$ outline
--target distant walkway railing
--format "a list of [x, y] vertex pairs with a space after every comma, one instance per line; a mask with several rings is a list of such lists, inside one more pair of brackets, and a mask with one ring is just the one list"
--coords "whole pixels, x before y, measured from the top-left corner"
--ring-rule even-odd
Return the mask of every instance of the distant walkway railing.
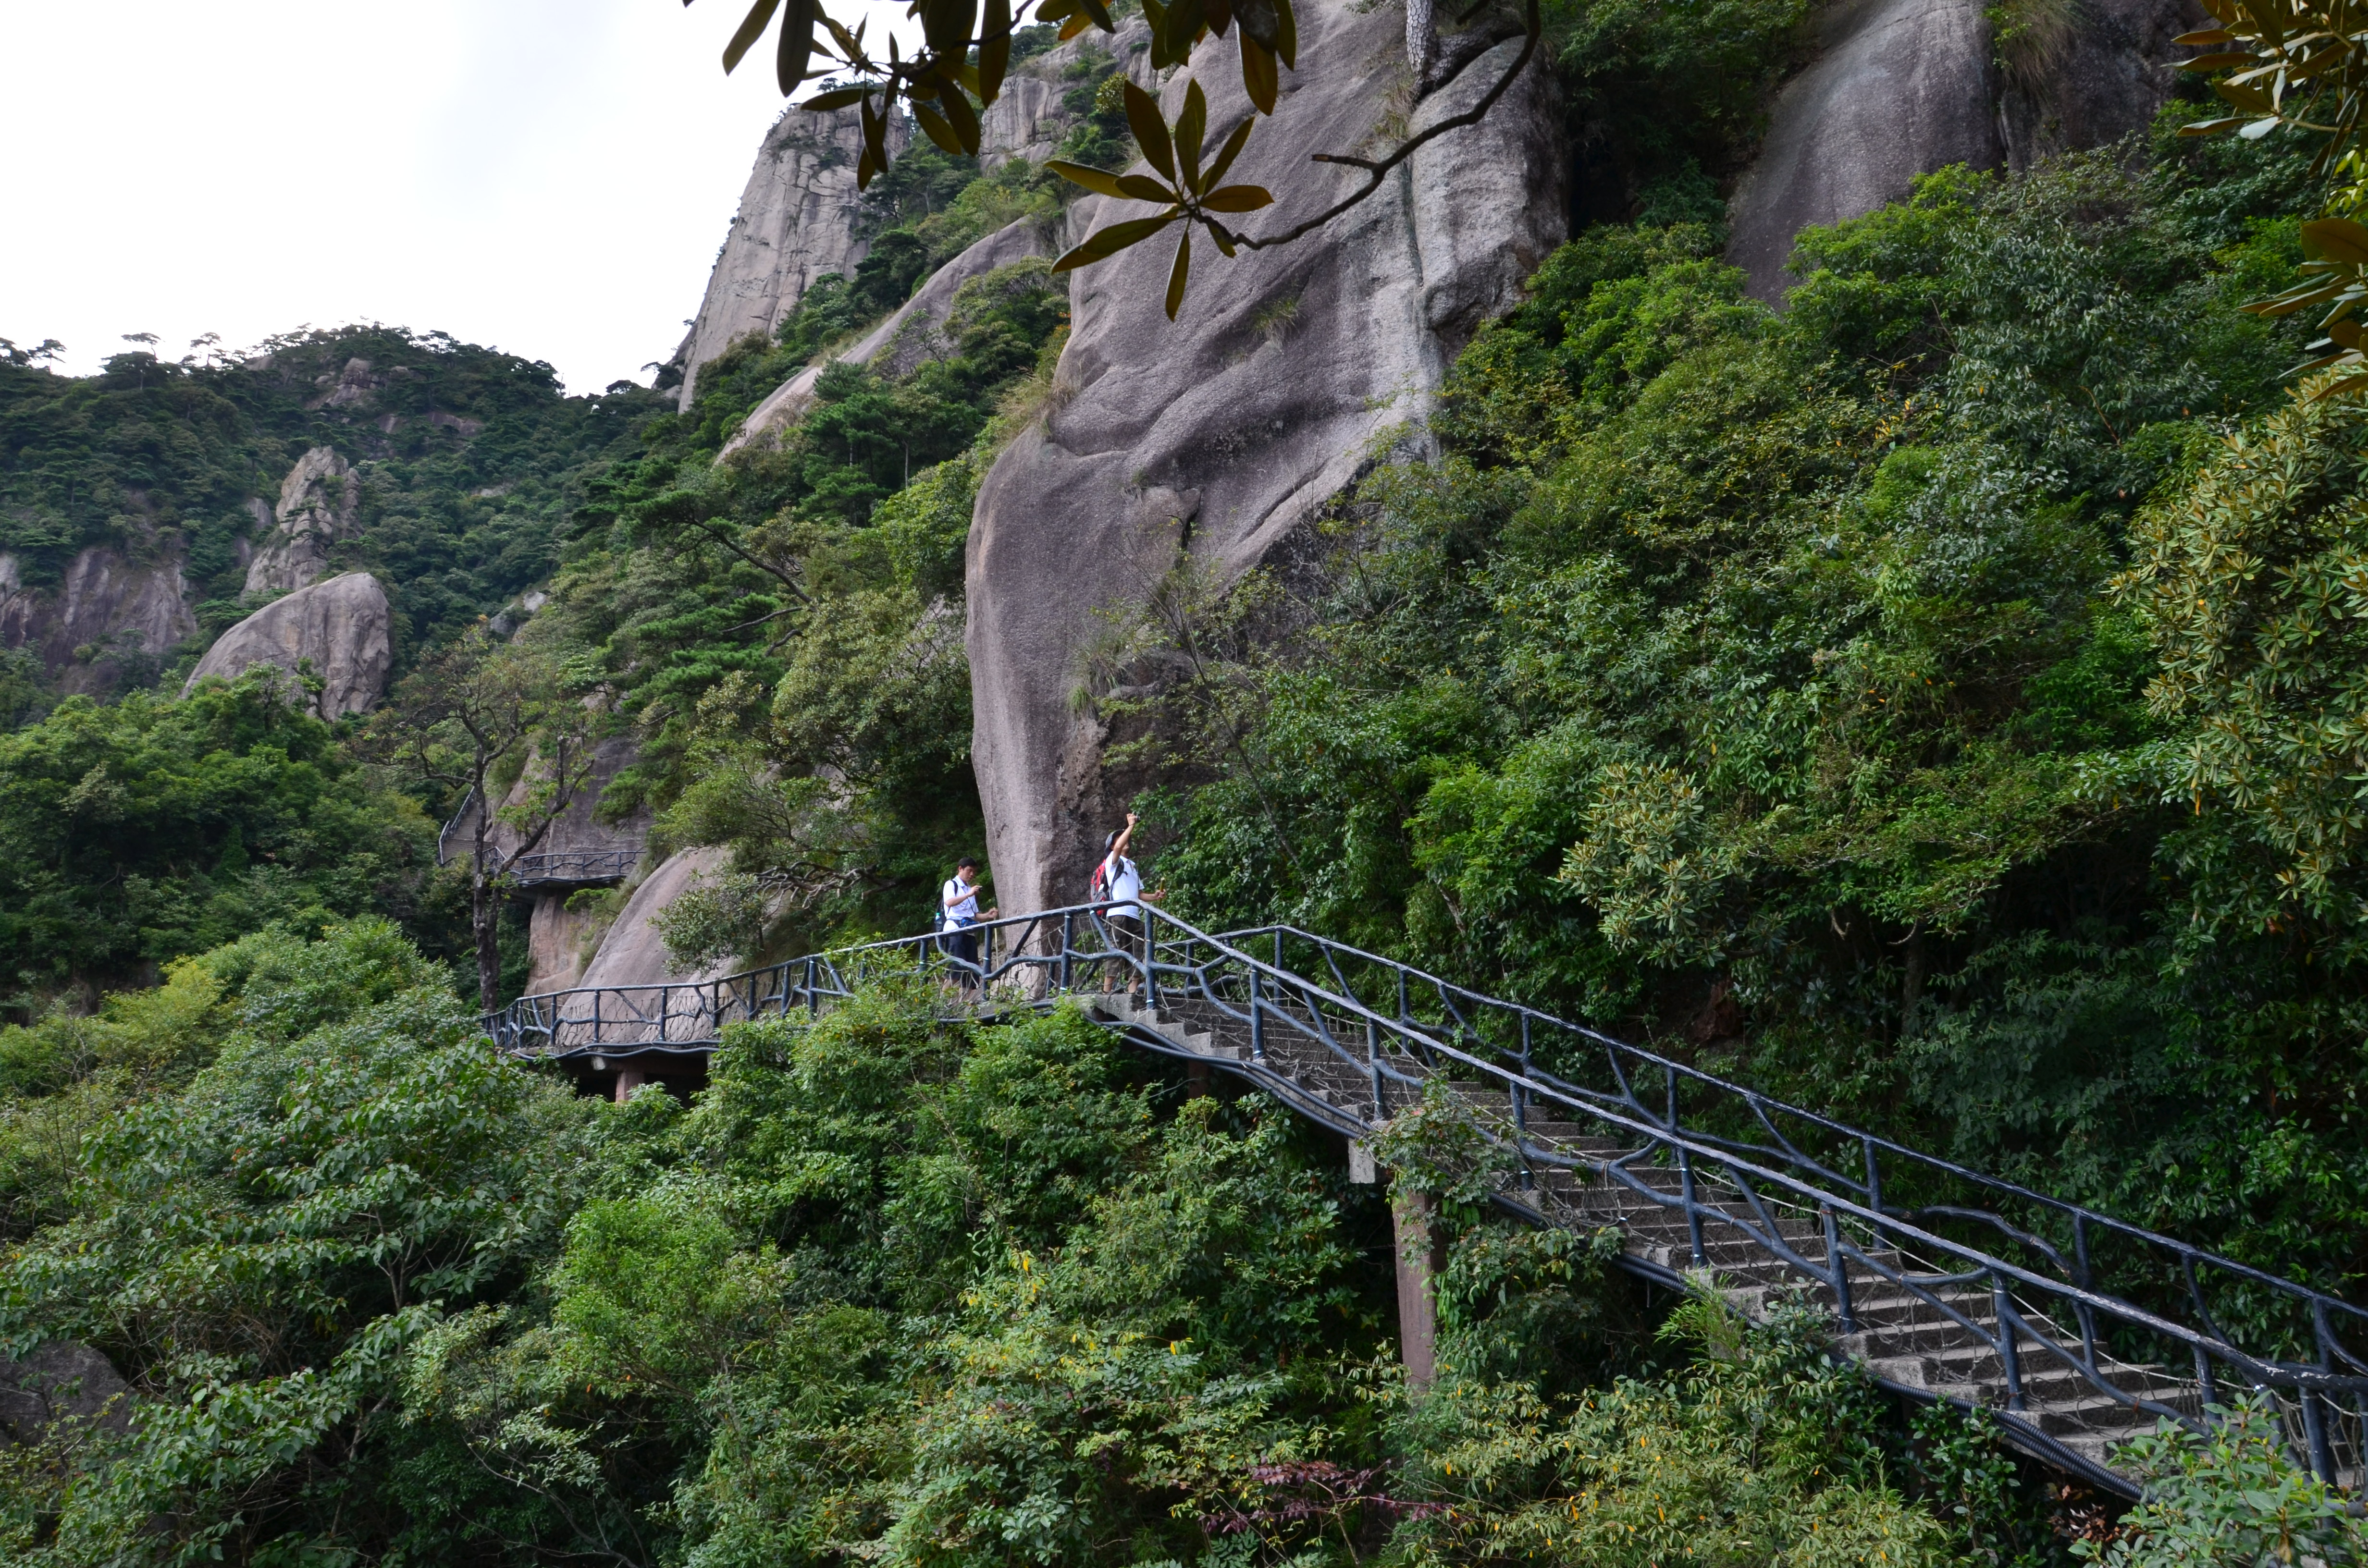
[[620, 881], [629, 875], [641, 858], [642, 850], [635, 848], [582, 849], [523, 855], [510, 861], [504, 870], [518, 887], [527, 887], [560, 883], [589, 885]]
[[[1705, 1234], [1748, 1245], [1822, 1286], [1843, 1332], [1855, 1331], [1853, 1291], [1873, 1278], [1917, 1301], [1995, 1361], [1998, 1412], [2026, 1444], [2087, 1473], [2098, 1467], [2066, 1445], [2028, 1390], [2037, 1380], [2072, 1378], [2100, 1405], [2196, 1426], [2234, 1391], [2266, 1391], [2284, 1408], [2299, 1456], [2327, 1481], [2357, 1477], [2368, 1423], [2368, 1312], [2334, 1296], [2069, 1202], [1994, 1178], [1535, 1010], [1478, 994], [1387, 959], [1285, 926], [1212, 935], [1145, 905], [1146, 940], [1131, 949], [1101, 903], [1010, 917], [970, 928], [977, 960], [955, 957], [946, 937], [913, 937], [804, 957], [709, 982], [580, 989], [525, 998], [485, 1020], [489, 1034], [509, 1051], [559, 1057], [704, 1052], [734, 1024], [819, 1012], [888, 974], [931, 976], [972, 1007], [1040, 1006], [1109, 981], [1143, 987], [1149, 1007], [1185, 1006], [1248, 1045], [1242, 1075], [1270, 1080], [1298, 1109], [1354, 1138], [1417, 1101], [1435, 1078], [1466, 1086], [1451, 1099], [1504, 1159], [1504, 1200], [1536, 1209], [1545, 1173], [1566, 1170], [1682, 1217], [1694, 1265], [1706, 1262]], [[1293, 1093], [1304, 1077], [1281, 1060], [1309, 1054], [1354, 1070], [1368, 1103], [1348, 1110]], [[1822, 1223], [1826, 1244], [1813, 1256], [1794, 1246], [1800, 1215]], [[1577, 1124], [1596, 1153], [1531, 1129]], [[1132, 1028], [1146, 1045], [1174, 1051], [1174, 1037]]]

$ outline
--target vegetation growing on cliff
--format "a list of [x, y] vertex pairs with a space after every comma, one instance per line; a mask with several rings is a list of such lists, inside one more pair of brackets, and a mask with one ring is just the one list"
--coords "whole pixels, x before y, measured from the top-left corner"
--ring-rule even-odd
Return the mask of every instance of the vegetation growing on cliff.
[[1174, 754], [1218, 776], [1168, 803], [1176, 840], [1159, 868], [1187, 911], [1219, 925], [1284, 917], [1662, 1044], [1709, 1068], [2280, 1269], [2342, 1287], [2362, 1277], [2359, 929], [2333, 688], [2352, 678], [2348, 602], [2321, 586], [2351, 544], [2360, 440], [2348, 413], [2278, 413], [2299, 336], [2230, 308], [2290, 274], [2299, 159], [2278, 150], [2171, 142], [2175, 109], [2148, 156], [2113, 150], [2015, 177], [1937, 174], [1907, 202], [1804, 239], [1804, 280], [1783, 317], [1748, 301], [1700, 227], [1595, 229], [1548, 262], [1527, 306], [1471, 346], [1448, 388], [1440, 462], [1380, 475], [1337, 527], [1327, 586], [1293, 609], [1266, 586], [1202, 612], [1213, 627], [1253, 609], [1287, 631], [1282, 652], [1243, 654], [1170, 699]]
[[0, 734], [0, 1006], [15, 1009], [77, 986], [79, 1002], [156, 967], [272, 925], [304, 933], [367, 913], [417, 918], [428, 898], [436, 827], [416, 806], [372, 779], [340, 746], [331, 727], [289, 706], [263, 671], [233, 687], [211, 687], [180, 702], [136, 692], [109, 706], [74, 697], [36, 725]]
[[325, 445], [359, 466], [360, 534], [332, 552], [337, 569], [366, 568], [380, 575], [394, 600], [399, 659], [504, 605], [553, 570], [556, 544], [587, 470], [622, 449], [658, 400], [626, 382], [593, 397], [565, 397], [549, 366], [449, 338], [375, 326], [290, 334], [237, 360], [211, 347], [175, 362], [142, 347], [110, 358], [98, 376], [62, 377], [28, 351], [0, 344], [0, 545], [23, 592], [55, 590], [81, 550], [109, 546], [135, 563], [179, 562], [192, 590], [201, 631], [184, 646], [146, 656], [129, 650], [93, 650], [99, 692], [140, 687], [189, 667], [205, 645], [246, 610], [239, 541], [260, 542], [250, 497], [277, 506], [281, 480], [307, 448]]

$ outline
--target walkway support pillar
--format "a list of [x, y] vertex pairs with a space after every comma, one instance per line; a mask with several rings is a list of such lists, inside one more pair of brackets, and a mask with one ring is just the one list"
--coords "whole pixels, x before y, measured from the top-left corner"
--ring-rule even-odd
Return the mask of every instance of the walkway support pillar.
[[1402, 1358], [1409, 1388], [1417, 1395], [1427, 1392], [1435, 1381], [1437, 1325], [1435, 1279], [1437, 1269], [1437, 1200], [1430, 1193], [1408, 1192], [1393, 1196], [1396, 1286]]
[[630, 1068], [620, 1067], [618, 1073], [614, 1093], [615, 1102], [621, 1105], [629, 1101], [635, 1091], [651, 1080], [647, 1074]]

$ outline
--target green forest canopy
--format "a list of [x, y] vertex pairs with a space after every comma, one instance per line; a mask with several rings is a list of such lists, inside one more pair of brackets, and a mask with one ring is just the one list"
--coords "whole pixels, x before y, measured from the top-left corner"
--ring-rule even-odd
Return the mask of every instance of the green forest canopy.
[[[1302, 1121], [1260, 1098], [1201, 1098], [1073, 1008], [1001, 1027], [939, 1022], [930, 989], [888, 985], [819, 1020], [736, 1028], [694, 1107], [655, 1086], [614, 1106], [490, 1051], [448, 983], [383, 921], [357, 921], [311, 943], [268, 932], [175, 965], [162, 988], [115, 998], [98, 1017], [0, 1031], [0, 1178], [11, 1245], [0, 1267], [0, 1330], [103, 1346], [141, 1400], [132, 1422], [67, 1421], [0, 1453], [0, 1547], [13, 1562], [514, 1563], [576, 1558], [719, 1567], [847, 1559], [919, 1564], [1388, 1563], [2062, 1564], [2104, 1511], [2012, 1460], [1987, 1426], [1943, 1405], [1912, 1417], [1826, 1349], [1823, 1320], [1795, 1307], [1750, 1330], [1714, 1295], [1655, 1305], [1604, 1266], [1617, 1238], [1522, 1229], [1448, 1202], [1440, 1387], [1414, 1401], [1395, 1364], [1386, 1208]], [[2116, 1554], [2147, 1563], [2248, 1544], [2240, 1487], [2278, 1489], [2286, 1543], [2335, 1565], [2357, 1562], [2362, 1538], [2340, 1501], [2285, 1467], [2258, 1413], [2206, 1440], [2168, 1439], [2150, 1461], [2165, 1484]]]
[[[1556, 23], [1576, 121], [1596, 148], [1580, 233], [1459, 359], [1437, 420], [1439, 460], [1382, 472], [1328, 523], [1304, 572], [1217, 587], [1179, 571], [1197, 672], [1117, 701], [1175, 908], [1211, 926], [1284, 917], [1648, 1042], [1792, 1098], [2342, 1291], [2368, 1270], [2356, 721], [2362, 414], [2287, 395], [2305, 333], [2232, 308], [2292, 281], [2312, 185], [2292, 144], [2179, 142], [2176, 105], [2149, 139], [2012, 176], [1942, 171], [1906, 201], [1803, 239], [1803, 282], [1782, 314], [1748, 300], [1721, 255], [1719, 200], [1797, 9], [1735, 5], [1714, 29], [1662, 7], [1597, 6]], [[102, 1347], [147, 1403], [132, 1429], [61, 1427], [0, 1462], [11, 1552], [65, 1564], [169, 1551], [257, 1562], [525, 1561], [548, 1552], [644, 1562], [2061, 1562], [2084, 1515], [1964, 1424], [1909, 1421], [1824, 1357], [1804, 1317], [1748, 1333], [1703, 1301], [1658, 1322], [1587, 1243], [1453, 1216], [1446, 1394], [1409, 1403], [1391, 1367], [1384, 1215], [1304, 1132], [1258, 1102], [1196, 1101], [1068, 1015], [998, 1030], [939, 1025], [891, 993], [820, 1023], [737, 1034], [699, 1102], [596, 1106], [484, 1051], [442, 968], [452, 916], [427, 868], [433, 817], [357, 759], [350, 738], [245, 688], [57, 703], [20, 660], [0, 672], [17, 729], [0, 748], [0, 924], [20, 1027], [0, 1030], [1, 1324]], [[368, 519], [354, 556], [393, 581], [410, 652], [546, 583], [543, 631], [643, 742], [609, 807], [655, 806], [665, 842], [729, 845], [735, 869], [669, 932], [700, 959], [910, 928], [948, 859], [979, 845], [959, 595], [973, 489], [1000, 444], [1041, 410], [1066, 325], [1065, 293], [1030, 265], [974, 281], [948, 328], [955, 352], [902, 376], [841, 366], [780, 444], [719, 465], [721, 443], [778, 381], [877, 318], [966, 236], [1042, 210], [1042, 182], [913, 156], [882, 185], [871, 271], [818, 285], [776, 335], [734, 345], [678, 414], [635, 389], [564, 400], [543, 369], [431, 337], [311, 335], [244, 367], [121, 358], [85, 381], [0, 365], [0, 523], [39, 582], [91, 543], [187, 550], [216, 631], [236, 609], [235, 512], [312, 443], [362, 463]], [[2285, 1464], [2259, 1413], [2142, 1456], [2161, 1487], [2110, 1553], [2144, 1561], [2359, 1560], [2357, 1529]], [[1125, 154], [1093, 63], [1068, 83], [1098, 160]], [[367, 407], [326, 399], [356, 358], [383, 380]], [[95, 1015], [43, 1006], [64, 987], [117, 990]]]

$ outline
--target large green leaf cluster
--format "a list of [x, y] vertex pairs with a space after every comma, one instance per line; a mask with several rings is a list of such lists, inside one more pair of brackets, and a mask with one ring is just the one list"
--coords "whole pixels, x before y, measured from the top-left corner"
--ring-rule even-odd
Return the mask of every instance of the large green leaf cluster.
[[[634, 1565], [1209, 1563], [1213, 1568], [1524, 1562], [2064, 1564], [2067, 1524], [2099, 1534], [2095, 1505], [2017, 1465], [1988, 1424], [1942, 1407], [1909, 1420], [1829, 1348], [1825, 1319], [1784, 1299], [1756, 1329], [1704, 1287], [1660, 1323], [1610, 1268], [1619, 1237], [1531, 1230], [1449, 1209], [1439, 1281], [1440, 1381], [1411, 1401], [1393, 1365], [1391, 1234], [1377, 1188], [1349, 1186], [1334, 1147], [1261, 1098], [1198, 1097], [1073, 1008], [998, 1023], [943, 1020], [932, 986], [888, 980], [825, 1016], [736, 1028], [688, 1108], [655, 1086], [611, 1106], [491, 1051], [436, 968], [382, 921], [360, 921], [311, 943], [274, 931], [176, 964], [164, 988], [114, 998], [100, 1016], [0, 1032], [0, 1147], [11, 1240], [0, 1261], [0, 1333], [13, 1350], [63, 1338], [105, 1354], [130, 1391], [97, 1418], [66, 1418], [0, 1451], [0, 1550], [18, 1562], [517, 1564], [586, 1557]], [[2333, 1564], [2356, 1561], [2357, 1531], [2279, 1449], [2264, 1413], [2238, 1411], [2209, 1439], [2165, 1435], [2137, 1455], [2162, 1483], [2109, 1555], [2134, 1568], [2300, 1546]]]
[[389, 1437], [398, 1377], [418, 1342], [450, 1313], [518, 1289], [580, 1203], [588, 1152], [583, 1103], [495, 1053], [446, 982], [384, 921], [342, 926], [316, 943], [267, 932], [181, 965], [166, 993], [176, 1005], [116, 1007], [95, 1051], [68, 1055], [55, 1027], [0, 1032], [0, 1049], [19, 1062], [47, 1057], [42, 1081], [18, 1084], [8, 1108], [10, 1137], [40, 1129], [45, 1102], [73, 1096], [86, 1112], [112, 1097], [54, 1185], [27, 1193], [48, 1221], [0, 1265], [0, 1328], [13, 1344], [73, 1338], [104, 1351], [132, 1392], [100, 1420], [54, 1427], [47, 1451], [11, 1466], [0, 1519], [12, 1562], [71, 1563], [272, 1560], [262, 1546], [295, 1528], [299, 1545], [324, 1499], [356, 1511], [355, 1528], [390, 1544], [407, 1528], [406, 1490], [429, 1491], [433, 1452]]
[[[1636, 1297], [1605, 1271], [1617, 1242], [1456, 1218], [1441, 1278], [1443, 1384], [1411, 1403], [1393, 1365], [1391, 1236], [1379, 1189], [1349, 1186], [1335, 1148], [1269, 1102], [1198, 1097], [1073, 1008], [996, 1023], [944, 1021], [932, 986], [890, 980], [821, 1017], [737, 1028], [688, 1108], [656, 1087], [608, 1106], [489, 1051], [436, 969], [381, 922], [357, 922], [311, 944], [274, 932], [179, 963], [164, 989], [116, 1001], [98, 1020], [0, 1032], [0, 1147], [17, 1199], [14, 1244], [0, 1261], [0, 1330], [13, 1346], [70, 1338], [107, 1355], [131, 1390], [113, 1412], [0, 1451], [0, 1540], [13, 1562], [514, 1563], [575, 1559], [712, 1567], [847, 1560], [939, 1564], [1449, 1562], [1575, 1547], [1647, 1562], [1656, 1541], [1717, 1542], [1717, 1561], [1922, 1562], [1952, 1537], [1979, 1544], [2038, 1497], [1979, 1432], [1934, 1449], [1823, 1354], [1820, 1322], [1798, 1310], [1756, 1334], [1704, 1297], [1656, 1351]], [[63, 1161], [18, 1158], [71, 1124], [76, 1139]], [[1933, 1510], [1974, 1483], [1976, 1506], [1945, 1528]]]

